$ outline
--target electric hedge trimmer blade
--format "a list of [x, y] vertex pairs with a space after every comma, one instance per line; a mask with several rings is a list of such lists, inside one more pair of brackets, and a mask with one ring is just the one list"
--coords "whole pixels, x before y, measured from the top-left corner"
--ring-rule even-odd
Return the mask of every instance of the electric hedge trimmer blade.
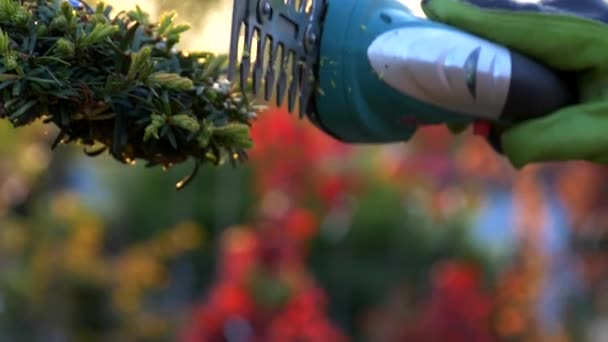
[[[264, 99], [269, 102], [274, 96], [277, 106], [282, 106], [286, 94], [288, 101], [288, 111], [293, 112], [297, 99], [299, 103], [300, 116], [311, 114], [313, 107], [313, 93], [316, 88], [316, 72], [320, 42], [321, 23], [326, 7], [326, 0], [234, 0], [228, 78], [233, 81], [238, 68], [240, 86], [244, 91], [250, 84], [255, 96], [259, 95], [263, 84]], [[244, 34], [242, 45], [242, 54], [239, 62], [239, 52], [242, 30]]]

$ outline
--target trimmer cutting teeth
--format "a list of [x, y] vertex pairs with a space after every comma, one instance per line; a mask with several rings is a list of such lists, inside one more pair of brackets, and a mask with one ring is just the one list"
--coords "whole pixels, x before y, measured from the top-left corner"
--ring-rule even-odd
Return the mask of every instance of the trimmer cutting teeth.
[[244, 44], [239, 67], [241, 85], [247, 84], [250, 76], [254, 94], [259, 94], [262, 83], [264, 84], [264, 97], [267, 102], [274, 96], [279, 107], [287, 94], [288, 111], [292, 112], [298, 99], [301, 115], [308, 113], [313, 106], [312, 95], [316, 87], [315, 71], [319, 55], [321, 24], [325, 9], [325, 1], [265, 0], [235, 0], [231, 38], [229, 78], [233, 78], [237, 68], [239, 44], [242, 32], [244, 32]]

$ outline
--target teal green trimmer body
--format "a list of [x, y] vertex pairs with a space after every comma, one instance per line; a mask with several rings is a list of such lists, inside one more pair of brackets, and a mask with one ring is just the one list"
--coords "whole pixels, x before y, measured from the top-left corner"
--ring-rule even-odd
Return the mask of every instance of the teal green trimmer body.
[[[263, 52], [266, 44], [272, 45], [270, 56], [259, 54], [253, 65], [254, 91], [257, 83], [264, 82], [266, 91], [276, 91], [279, 105], [284, 94], [288, 92], [289, 108], [293, 107], [293, 97], [299, 92], [301, 111], [326, 132], [343, 141], [358, 143], [381, 143], [407, 141], [420, 125], [455, 123], [466, 124], [480, 119], [508, 124], [548, 114], [574, 101], [574, 95], [561, 75], [534, 61], [504, 47], [446, 25], [415, 16], [406, 5], [396, 0], [302, 0], [297, 6], [295, 0], [235, 0], [231, 54], [231, 70], [235, 70], [236, 54], [235, 31], [245, 25], [245, 51], [252, 49], [251, 38], [255, 35], [261, 37], [256, 49]], [[245, 82], [251, 70], [251, 64], [247, 53], [240, 63], [241, 83]], [[283, 62], [294, 55], [296, 60], [290, 70]], [[272, 67], [277, 61], [282, 65], [276, 70]], [[283, 50], [281, 57], [274, 51]]]

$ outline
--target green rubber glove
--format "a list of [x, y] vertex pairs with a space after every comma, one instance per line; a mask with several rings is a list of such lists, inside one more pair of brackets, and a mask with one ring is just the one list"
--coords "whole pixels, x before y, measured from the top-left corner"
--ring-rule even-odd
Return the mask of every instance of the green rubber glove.
[[608, 24], [608, 5], [600, 0], [555, 0], [547, 4], [523, 4], [512, 1], [488, 0], [427, 0], [422, 3], [423, 10], [430, 19], [450, 25], [503, 45], [535, 59], [557, 70], [572, 73], [581, 98], [577, 105], [564, 108], [543, 118], [530, 120], [505, 129], [500, 135], [501, 149], [515, 167], [520, 168], [531, 163], [576, 160], [584, 160], [599, 163], [608, 163]]

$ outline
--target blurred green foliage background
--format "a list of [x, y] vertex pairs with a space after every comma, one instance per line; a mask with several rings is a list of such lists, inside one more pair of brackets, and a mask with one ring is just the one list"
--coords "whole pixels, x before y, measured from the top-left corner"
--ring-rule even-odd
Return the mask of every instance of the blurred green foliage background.
[[[606, 341], [604, 284], [608, 278], [604, 240], [606, 169], [586, 164], [546, 165], [515, 171], [480, 139], [467, 133], [454, 138], [443, 127], [430, 127], [420, 132], [410, 143], [388, 146], [346, 146], [335, 141], [276, 107], [262, 113], [253, 130], [255, 145], [249, 164], [239, 167], [203, 168], [195, 181], [182, 191], [175, 191], [174, 184], [192, 169], [190, 164], [164, 170], [118, 164], [108, 156], [85, 158], [76, 146], [48, 149], [57, 132], [39, 123], [17, 131], [2, 121], [0, 127], [0, 341], [556, 341]], [[182, 47], [221, 51], [227, 46], [230, 7], [228, 1], [140, 1], [109, 1], [120, 9], [130, 9], [137, 3], [154, 15], [174, 9], [193, 26]]]

